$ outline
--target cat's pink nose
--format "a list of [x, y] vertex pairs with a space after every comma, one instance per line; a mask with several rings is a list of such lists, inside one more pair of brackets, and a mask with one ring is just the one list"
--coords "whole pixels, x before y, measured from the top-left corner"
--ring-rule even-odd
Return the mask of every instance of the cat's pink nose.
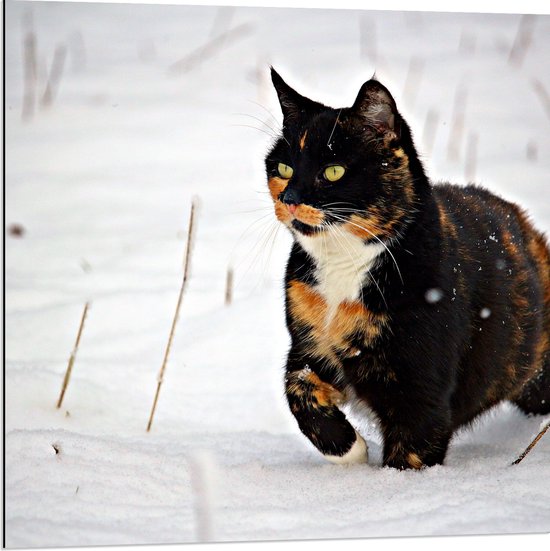
[[297, 205], [293, 204], [287, 204], [288, 209], [291, 214], [294, 214], [297, 208]]

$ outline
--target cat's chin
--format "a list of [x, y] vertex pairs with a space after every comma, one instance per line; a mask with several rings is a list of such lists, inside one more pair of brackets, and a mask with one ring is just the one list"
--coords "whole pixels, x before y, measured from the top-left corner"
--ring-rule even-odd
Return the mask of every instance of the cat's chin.
[[291, 221], [291, 228], [299, 233], [303, 235], [310, 236], [316, 235], [323, 232], [325, 230], [320, 226], [314, 226], [307, 224], [303, 223], [296, 219]]

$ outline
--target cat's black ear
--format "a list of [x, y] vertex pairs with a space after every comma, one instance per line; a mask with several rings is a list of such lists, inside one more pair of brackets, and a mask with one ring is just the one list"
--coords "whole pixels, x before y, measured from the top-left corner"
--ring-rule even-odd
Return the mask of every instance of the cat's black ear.
[[352, 107], [353, 111], [366, 119], [367, 123], [381, 133], [393, 132], [399, 137], [400, 131], [396, 104], [390, 93], [381, 83], [374, 79], [371, 79], [363, 84]]
[[272, 81], [277, 93], [285, 121], [289, 124], [293, 124], [298, 122], [305, 117], [310, 116], [324, 106], [301, 95], [289, 86], [275, 70], [272, 66], [271, 68], [271, 75]]

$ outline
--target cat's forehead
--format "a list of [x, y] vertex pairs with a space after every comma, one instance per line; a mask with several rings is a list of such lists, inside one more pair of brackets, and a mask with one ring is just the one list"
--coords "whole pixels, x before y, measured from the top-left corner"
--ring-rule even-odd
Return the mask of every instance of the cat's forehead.
[[347, 121], [347, 112], [343, 109], [326, 109], [306, 120], [298, 127], [293, 130], [293, 145], [299, 152], [308, 153], [321, 153], [326, 150], [327, 153], [333, 152], [338, 145], [342, 146], [343, 137], [347, 140], [349, 132]]
[[327, 138], [336, 131], [337, 127], [341, 126], [342, 113], [342, 109], [337, 110], [333, 109], [327, 109], [320, 112], [307, 119], [302, 126], [301, 131], [307, 130], [312, 137], [319, 139], [325, 134]]

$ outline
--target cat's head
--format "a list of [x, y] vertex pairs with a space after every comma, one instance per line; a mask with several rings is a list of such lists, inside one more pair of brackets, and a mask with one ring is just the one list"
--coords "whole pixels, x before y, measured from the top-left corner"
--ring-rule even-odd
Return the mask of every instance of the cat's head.
[[334, 109], [304, 97], [294, 90], [272, 69], [272, 80], [278, 95], [284, 119], [282, 133], [266, 157], [268, 185], [278, 219], [299, 237], [306, 236], [314, 237], [328, 231], [348, 232], [361, 238], [366, 242], [396, 238], [411, 220], [426, 180], [414, 148], [409, 128], [398, 112], [394, 100], [388, 90], [377, 80], [372, 79], [363, 84], [353, 105], [348, 108]]

